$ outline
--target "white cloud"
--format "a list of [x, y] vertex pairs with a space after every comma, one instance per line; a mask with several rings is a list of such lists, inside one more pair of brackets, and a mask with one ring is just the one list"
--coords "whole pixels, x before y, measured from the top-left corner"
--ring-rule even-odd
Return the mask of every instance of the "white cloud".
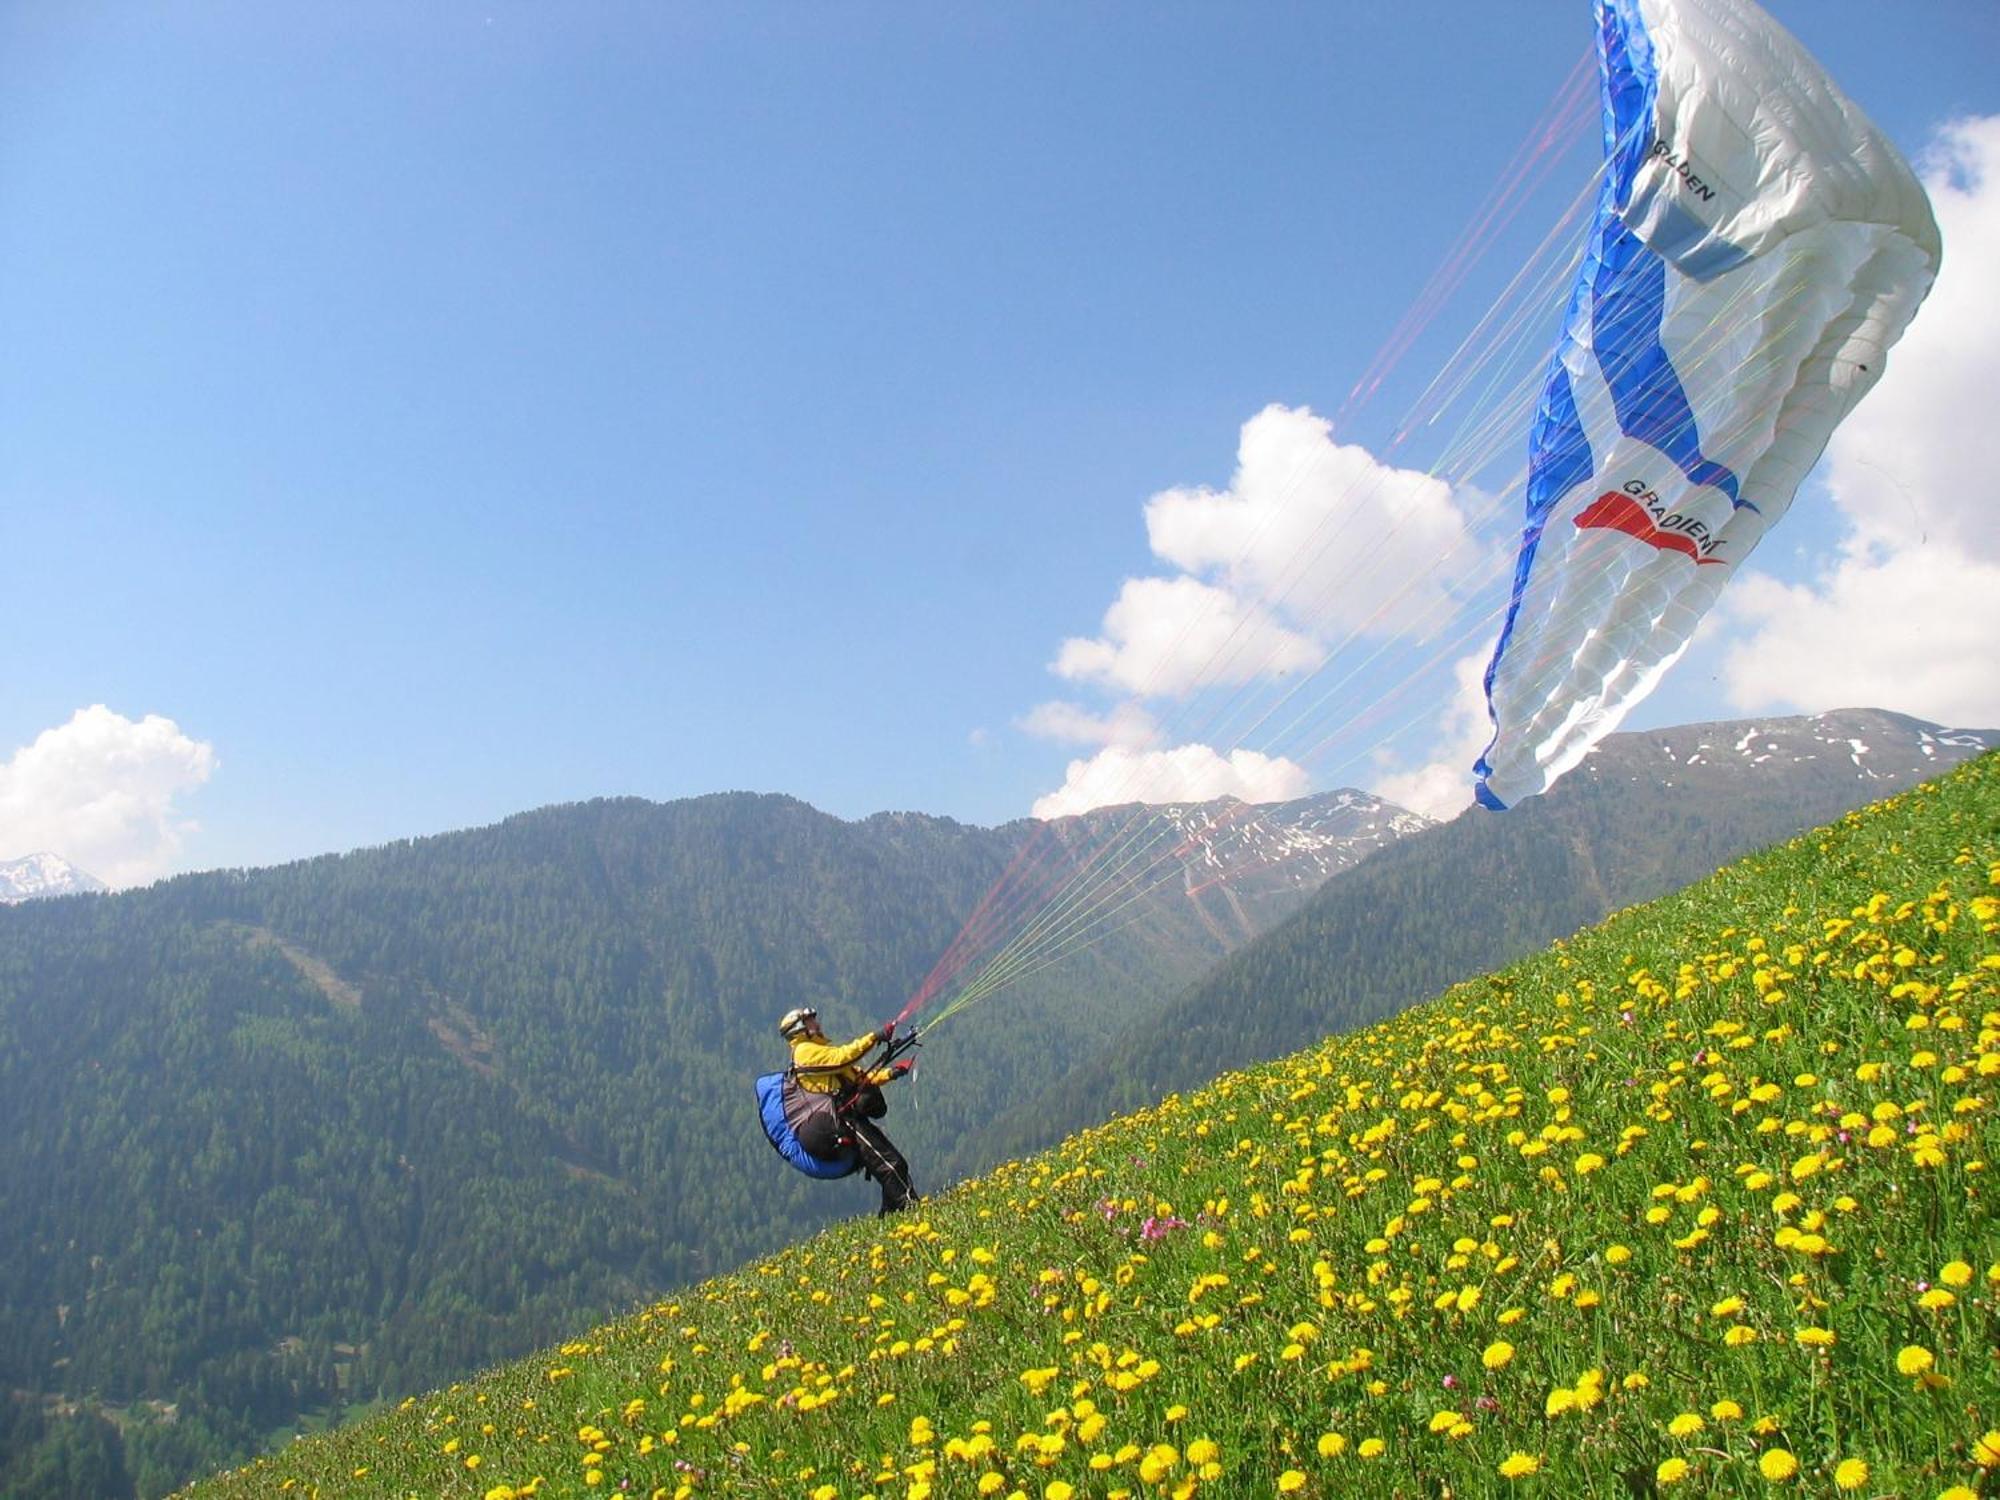
[[1225, 756], [1205, 744], [1187, 744], [1164, 750], [1146, 750], [1113, 744], [1089, 759], [1070, 761], [1062, 788], [1037, 800], [1031, 811], [1037, 818], [1054, 818], [1079, 813], [1100, 806], [1133, 803], [1200, 802], [1230, 795], [1252, 803], [1290, 800], [1307, 794], [1311, 784], [1304, 769], [1291, 761], [1246, 750], [1236, 750]]
[[1038, 737], [1070, 743], [1148, 748], [1157, 744], [1161, 734], [1151, 715], [1135, 702], [1122, 702], [1104, 714], [1094, 714], [1076, 703], [1050, 700], [1037, 706], [1017, 722], [1022, 730]]
[[1722, 671], [1730, 703], [1752, 713], [1777, 708], [1885, 707], [1951, 726], [2000, 726], [2000, 666], [1996, 666], [1996, 643], [2000, 643], [2000, 567], [1941, 546], [1896, 549], [1879, 560], [1850, 556], [1810, 585], [1789, 586], [1762, 574], [1737, 580], [1730, 606], [1732, 617], [1752, 629], [1750, 641], [1727, 654]]
[[[1149, 540], [1155, 554], [1192, 574], [1214, 576], [1238, 594], [1267, 600], [1293, 622], [1309, 621], [1322, 634], [1360, 630], [1373, 636], [1424, 633], [1448, 610], [1447, 577], [1466, 571], [1479, 552], [1451, 486], [1434, 476], [1385, 464], [1361, 446], [1333, 442], [1330, 423], [1307, 409], [1272, 404], [1242, 425], [1235, 473], [1227, 490], [1175, 489], [1155, 495], [1145, 508]], [[1450, 569], [1438, 566], [1450, 554], [1458, 560]]]
[[1439, 717], [1433, 759], [1419, 767], [1398, 769], [1392, 759], [1383, 758], [1370, 790], [1399, 806], [1442, 820], [1455, 817], [1473, 802], [1471, 765], [1492, 737], [1482, 678], [1492, 651], [1490, 645], [1459, 660], [1454, 667], [1456, 690]]
[[1455, 611], [1449, 580], [1475, 574], [1484, 555], [1450, 486], [1432, 476], [1383, 464], [1363, 447], [1334, 443], [1330, 423], [1309, 410], [1273, 404], [1242, 425], [1234, 475], [1227, 489], [1179, 488], [1155, 494], [1144, 508], [1149, 540], [1155, 556], [1181, 570], [1175, 577], [1128, 579], [1106, 614], [1099, 636], [1066, 640], [1052, 668], [1067, 679], [1094, 681], [1147, 697], [1180, 696], [1200, 686], [1235, 685], [1313, 669], [1333, 643], [1352, 632], [1379, 637], [1427, 634]]
[[1197, 686], [1231, 684], [1313, 668], [1322, 656], [1315, 641], [1278, 623], [1269, 614], [1248, 606], [1230, 591], [1186, 577], [1128, 579], [1104, 618], [1103, 637], [1065, 640], [1051, 670], [1071, 680], [1093, 680], [1146, 696], [1178, 696]]
[[142, 883], [167, 873], [179, 851], [182, 838], [198, 826], [182, 816], [175, 802], [208, 781], [218, 764], [212, 745], [189, 738], [172, 720], [153, 714], [135, 722], [100, 705], [78, 710], [66, 724], [44, 731], [0, 766], [0, 858], [46, 851], [57, 854], [116, 887]]
[[1724, 676], [1732, 705], [1746, 711], [1877, 705], [1960, 726], [2000, 724], [2000, 672], [1992, 668], [1993, 643], [2000, 639], [2000, 425], [1991, 416], [1992, 395], [2000, 383], [2000, 116], [1961, 121], [1942, 130], [1923, 167], [1946, 247], [1937, 285], [1889, 360], [1881, 382], [1839, 429], [1829, 445], [1825, 485], [1847, 527], [1836, 560], [1808, 584], [1788, 585], [1765, 574], [1746, 573], [1723, 598], [1721, 606], [1742, 637], [1725, 657]]
[[2000, 450], [2000, 428], [1993, 420], [1993, 395], [2000, 372], [2000, 147], [2000, 116], [1958, 122], [1944, 129], [1924, 161], [1926, 180], [1945, 248], [1938, 280], [1903, 339], [1890, 353], [1882, 380], [1837, 431], [1829, 445], [1827, 483], [1835, 503], [1854, 525], [1857, 544], [1894, 548], [1942, 544], [1990, 562], [2000, 562], [2000, 505], [1993, 504]]

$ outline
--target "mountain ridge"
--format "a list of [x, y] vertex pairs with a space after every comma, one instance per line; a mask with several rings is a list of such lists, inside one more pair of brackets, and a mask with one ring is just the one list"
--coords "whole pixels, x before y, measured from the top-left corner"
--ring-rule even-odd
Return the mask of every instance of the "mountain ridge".
[[[1496, 968], [1632, 904], [1657, 897], [1741, 857], [2000, 744], [2000, 731], [1948, 729], [1905, 715], [1871, 709], [1697, 724], [1614, 734], [1548, 792], [1502, 814], [1476, 808], [1400, 841], [1333, 883], [1259, 941], [1224, 958], [1211, 973], [992, 1125], [992, 1155], [1003, 1160], [1054, 1128], [1072, 1130], [1328, 1033], [1370, 1023], [1458, 980]], [[1486, 906], [1465, 899], [1473, 879], [1507, 895]]]
[[109, 889], [103, 881], [58, 855], [44, 851], [8, 860], [0, 860], [0, 905], [12, 905], [34, 900], [51, 899], [67, 895], [101, 893]]

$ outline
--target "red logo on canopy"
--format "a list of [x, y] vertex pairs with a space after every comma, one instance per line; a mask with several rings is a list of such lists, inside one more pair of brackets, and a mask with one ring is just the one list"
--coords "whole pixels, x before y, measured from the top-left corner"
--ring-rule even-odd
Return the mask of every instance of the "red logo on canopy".
[[1695, 541], [1687, 535], [1660, 530], [1646, 509], [1634, 497], [1617, 492], [1606, 492], [1576, 516], [1575, 524], [1578, 529], [1609, 529], [1628, 535], [1657, 549], [1683, 554], [1700, 565], [1720, 564], [1724, 559], [1702, 557]]

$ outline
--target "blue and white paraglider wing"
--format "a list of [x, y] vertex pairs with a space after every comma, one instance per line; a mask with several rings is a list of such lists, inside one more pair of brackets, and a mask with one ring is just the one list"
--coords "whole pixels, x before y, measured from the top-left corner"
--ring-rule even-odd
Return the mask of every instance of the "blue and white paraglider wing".
[[1597, 212], [1530, 434], [1525, 523], [1509, 608], [1485, 681], [1495, 736], [1475, 767], [1480, 802], [1498, 809], [1545, 790], [1644, 697], [1683, 651], [1718, 593], [1784, 511], [1836, 426], [1871, 387], [1935, 277], [1941, 246], [1929, 202], [1906, 161], [1788, 33], [1749, 0], [1597, 0], [1606, 169]]

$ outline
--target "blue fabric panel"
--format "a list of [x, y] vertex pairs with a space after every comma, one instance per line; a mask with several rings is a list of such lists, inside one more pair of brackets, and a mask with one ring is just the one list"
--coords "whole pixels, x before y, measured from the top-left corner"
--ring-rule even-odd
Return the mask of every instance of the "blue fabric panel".
[[1651, 445], [1676, 464], [1691, 483], [1722, 489], [1738, 507], [1742, 505], [1736, 474], [1703, 456], [1697, 422], [1678, 374], [1661, 340], [1666, 298], [1666, 262], [1614, 216], [1599, 222], [1597, 233], [1601, 247], [1592, 290], [1593, 344], [1624, 434]]
[[825, 1160], [814, 1156], [805, 1150], [786, 1119], [783, 1100], [785, 1073], [779, 1072], [760, 1076], [755, 1085], [761, 1122], [766, 1135], [775, 1150], [801, 1172], [818, 1179], [831, 1180], [851, 1175], [860, 1165], [858, 1157], [851, 1153], [838, 1160]]
[[1657, 93], [1657, 70], [1638, 0], [1599, 0], [1599, 38], [1605, 159], [1610, 163], [1608, 206], [1613, 212], [1626, 206], [1635, 178], [1654, 142]]
[[1651, 231], [1651, 246], [1654, 251], [1673, 263], [1678, 271], [1695, 281], [1705, 282], [1739, 266], [1750, 258], [1748, 252], [1730, 242], [1714, 237], [1712, 227], [1677, 202], [1667, 199], [1660, 204], [1657, 219]]

